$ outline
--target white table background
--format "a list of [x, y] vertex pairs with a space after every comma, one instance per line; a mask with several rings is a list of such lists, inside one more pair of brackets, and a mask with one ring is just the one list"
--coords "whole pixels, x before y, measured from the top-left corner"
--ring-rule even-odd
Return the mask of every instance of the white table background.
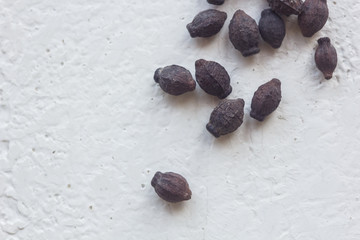
[[[181, 239], [312, 240], [360, 240], [360, 89], [359, 24], [360, 4], [357, 0], [328, 1], [330, 17], [323, 30], [311, 38], [303, 38], [297, 26], [296, 17], [286, 18], [287, 35], [280, 49], [274, 50], [262, 41], [260, 54], [244, 59], [228, 40], [228, 25], [233, 13], [241, 8], [258, 22], [262, 10], [268, 6], [265, 0], [249, 1], [227, 0], [223, 6], [210, 6], [205, 0], [166, 1], [162, 0], [106, 0], [100, 1], [78, 0], [47, 1], [35, 0], [20, 1], [0, 0], [0, 240], [50, 240], [71, 239], [82, 240]], [[177, 97], [166, 95], [152, 79], [156, 68], [172, 64], [182, 65], [195, 74], [194, 63], [199, 58], [218, 61], [230, 74], [233, 91], [228, 98], [242, 98], [246, 101], [244, 123], [235, 133], [215, 140], [206, 130], [205, 126], [213, 109], [220, 100], [206, 94], [197, 86], [196, 91]], [[193, 193], [192, 200], [180, 204], [168, 204], [157, 196], [149, 182], [156, 171], [174, 171], [187, 178]], [[258, 86], [275, 77], [282, 81], [282, 100], [278, 109], [261, 124], [249, 117], [251, 98]], [[185, 27], [197, 13], [208, 8], [215, 8], [228, 12], [228, 18], [220, 33], [209, 39], [191, 39]], [[338, 66], [331, 81], [324, 80], [313, 59], [318, 37], [329, 36], [338, 52]]]

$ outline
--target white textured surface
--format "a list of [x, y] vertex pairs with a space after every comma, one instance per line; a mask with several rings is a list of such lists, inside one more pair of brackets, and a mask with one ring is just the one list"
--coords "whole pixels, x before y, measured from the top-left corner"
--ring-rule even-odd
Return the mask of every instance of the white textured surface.
[[[266, 8], [266, 1], [229, 1], [217, 8], [228, 12], [228, 18], [222, 31], [210, 40], [190, 39], [185, 27], [199, 11], [214, 7], [201, 0], [166, 1], [162, 0], [96, 1], [81, 0], [45, 1], [36, 0], [20, 1], [0, 0], [0, 240], [52, 240], [179, 239], [314, 240], [360, 240], [360, 139], [359, 24], [360, 2], [351, 0], [329, 1], [330, 18], [323, 30], [311, 39], [302, 38], [294, 16], [286, 20], [287, 34], [281, 48], [275, 51], [262, 42], [260, 55], [245, 59], [232, 46], [228, 38], [228, 24], [233, 13], [240, 8], [258, 21], [262, 9]], [[216, 140], [204, 129], [211, 112], [218, 102], [216, 98], [206, 95], [198, 86], [195, 92], [178, 97], [167, 96], [151, 79], [156, 68], [175, 63], [187, 67], [194, 75], [194, 62], [199, 58], [218, 61], [227, 69], [232, 79], [233, 91], [229, 98], [242, 97], [246, 103], [245, 123], [233, 134]], [[156, 170], [178, 172], [188, 179], [194, 198], [182, 204], [170, 205], [158, 198], [149, 183]], [[282, 80], [283, 99], [278, 109], [262, 124], [248, 117], [252, 95], [259, 85], [274, 77]], [[338, 52], [339, 63], [333, 79], [326, 82], [312, 60], [317, 38], [329, 35]]]

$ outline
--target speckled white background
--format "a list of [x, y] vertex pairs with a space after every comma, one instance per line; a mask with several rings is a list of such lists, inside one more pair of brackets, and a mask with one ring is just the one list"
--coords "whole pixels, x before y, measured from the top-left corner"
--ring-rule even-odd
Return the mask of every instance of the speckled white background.
[[[121, 0], [106, 0], [100, 1], [78, 0], [47, 1], [35, 0], [20, 1], [0, 0], [0, 240], [50, 240], [71, 239], [82, 240], [181, 239], [312, 240], [360, 240], [360, 77], [359, 25], [360, 3], [352, 0], [329, 1], [330, 18], [323, 30], [310, 39], [303, 38], [297, 26], [296, 17], [286, 19], [287, 34], [281, 49], [274, 51], [262, 41], [260, 54], [244, 59], [228, 40], [228, 23], [236, 9], [243, 9], [258, 22], [261, 11], [267, 5], [265, 0], [249, 1], [227, 0], [226, 4], [217, 8], [229, 14], [222, 32], [210, 39], [191, 39], [185, 27], [199, 11], [215, 7], [202, 0], [165, 1]], [[233, 91], [229, 98], [242, 97], [246, 102], [244, 124], [233, 134], [215, 140], [204, 128], [211, 112], [219, 100], [206, 94], [198, 87], [194, 92], [178, 97], [168, 96], [152, 80], [155, 68], [173, 64], [183, 65], [194, 74], [194, 62], [199, 58], [218, 61], [227, 69], [232, 79]], [[192, 199], [186, 203], [171, 205], [158, 198], [149, 182], [157, 170], [178, 172], [187, 178], [193, 193]], [[278, 109], [262, 124], [249, 117], [251, 97], [258, 86], [274, 77], [282, 81], [283, 99]], [[312, 60], [317, 38], [329, 35], [338, 52], [339, 63], [333, 79], [325, 81]]]

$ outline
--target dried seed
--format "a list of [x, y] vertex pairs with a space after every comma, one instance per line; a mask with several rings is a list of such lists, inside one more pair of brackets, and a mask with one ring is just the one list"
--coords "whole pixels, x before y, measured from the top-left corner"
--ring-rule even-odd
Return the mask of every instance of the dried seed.
[[162, 173], [157, 171], [152, 179], [151, 184], [154, 188], [159, 197], [166, 201], [171, 202], [179, 202], [191, 199], [192, 192], [189, 187], [188, 183], [184, 177], [176, 173], [170, 172]]
[[221, 101], [219, 105], [212, 111], [209, 122], [206, 126], [207, 130], [214, 136], [217, 138], [223, 135], [233, 132], [239, 128], [243, 122], [244, 110], [244, 104], [245, 104], [243, 99], [238, 98], [231, 100], [228, 99]]
[[196, 84], [190, 72], [186, 69], [180, 66], [176, 65], [172, 65], [163, 68], [159, 68], [155, 71], [154, 78], [155, 82], [159, 83], [160, 87], [166, 92], [172, 95], [180, 95], [185, 93], [189, 91], [194, 91]]
[[229, 34], [230, 40], [236, 49], [240, 51], [244, 57], [246, 57], [254, 54], [259, 53], [260, 50], [258, 46], [259, 45], [260, 37], [258, 27], [254, 19], [253, 19], [242, 10], [237, 10], [231, 20], [229, 27]]
[[298, 17], [298, 24], [304, 37], [311, 37], [317, 32], [321, 30], [326, 23], [328, 18], [329, 13], [327, 4], [327, 0], [306, 0], [303, 5], [302, 12]]
[[222, 5], [225, 1], [226, 0], [208, 0], [206, 1], [210, 4], [218, 5]]
[[270, 81], [260, 86], [254, 94], [253, 98], [252, 99], [250, 116], [255, 119], [259, 121], [263, 121], [265, 117], [272, 113], [274, 111], [275, 111], [279, 104], [281, 100], [281, 84], [280, 80], [274, 78]]
[[230, 78], [225, 68], [218, 63], [213, 61], [207, 61], [203, 59], [200, 59], [195, 62], [196, 74], [196, 80], [201, 88], [208, 94], [216, 96], [221, 99], [225, 98], [231, 93], [232, 89], [230, 85]]
[[318, 43], [319, 45], [315, 53], [315, 60], [317, 68], [324, 74], [324, 78], [328, 80], [332, 78], [332, 75], [337, 65], [337, 54], [336, 50], [332, 44], [331, 43], [329, 37], [325, 37], [323, 38], [318, 39]]
[[276, 12], [280, 14], [285, 14], [283, 15], [289, 16], [293, 14], [295, 15], [299, 15], [301, 13], [302, 5], [303, 4], [302, 0], [268, 0], [269, 4], [270, 7]]
[[193, 21], [186, 26], [192, 38], [199, 37], [210, 37], [217, 34], [220, 31], [224, 24], [227, 17], [227, 13], [219, 11], [214, 9], [210, 9], [201, 12], [194, 17]]
[[269, 44], [274, 48], [279, 48], [281, 45], [286, 33], [284, 21], [283, 20], [280, 16], [270, 9], [265, 9], [267, 10], [263, 10], [261, 14], [261, 18], [259, 22], [259, 30], [261, 35], [265, 42]]

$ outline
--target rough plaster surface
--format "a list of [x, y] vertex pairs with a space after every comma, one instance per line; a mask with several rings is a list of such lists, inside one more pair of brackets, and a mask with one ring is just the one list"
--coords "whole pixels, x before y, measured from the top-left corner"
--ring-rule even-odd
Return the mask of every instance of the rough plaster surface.
[[[199, 11], [214, 7], [201, 0], [166, 1], [162, 0], [96, 1], [80, 0], [44, 1], [36, 0], [20, 1], [0, 0], [0, 240], [62, 240], [175, 239], [318, 240], [360, 240], [360, 78], [359, 24], [360, 2], [351, 0], [329, 2], [330, 18], [323, 30], [312, 38], [302, 38], [294, 16], [286, 19], [287, 34], [281, 49], [273, 50], [262, 41], [260, 54], [244, 59], [228, 40], [228, 24], [233, 13], [240, 8], [258, 21], [262, 9], [266, 8], [266, 1], [229, 1], [217, 8], [228, 12], [228, 18], [219, 35], [209, 39], [191, 39], [185, 27]], [[227, 69], [232, 79], [233, 91], [229, 98], [242, 97], [246, 102], [244, 124], [233, 134], [215, 140], [204, 128], [211, 112], [219, 100], [206, 94], [200, 89], [176, 98], [165, 94], [152, 79], [154, 69], [175, 63], [187, 67], [194, 75], [194, 62], [199, 58], [218, 61]], [[169, 204], [159, 199], [149, 183], [157, 170], [178, 172], [187, 178], [193, 193], [192, 200], [181, 204]], [[282, 80], [283, 99], [278, 109], [262, 124], [249, 117], [251, 97], [258, 86], [274, 77]], [[339, 63], [333, 79], [325, 81], [315, 66], [313, 58], [317, 38], [329, 35], [338, 52]]]

